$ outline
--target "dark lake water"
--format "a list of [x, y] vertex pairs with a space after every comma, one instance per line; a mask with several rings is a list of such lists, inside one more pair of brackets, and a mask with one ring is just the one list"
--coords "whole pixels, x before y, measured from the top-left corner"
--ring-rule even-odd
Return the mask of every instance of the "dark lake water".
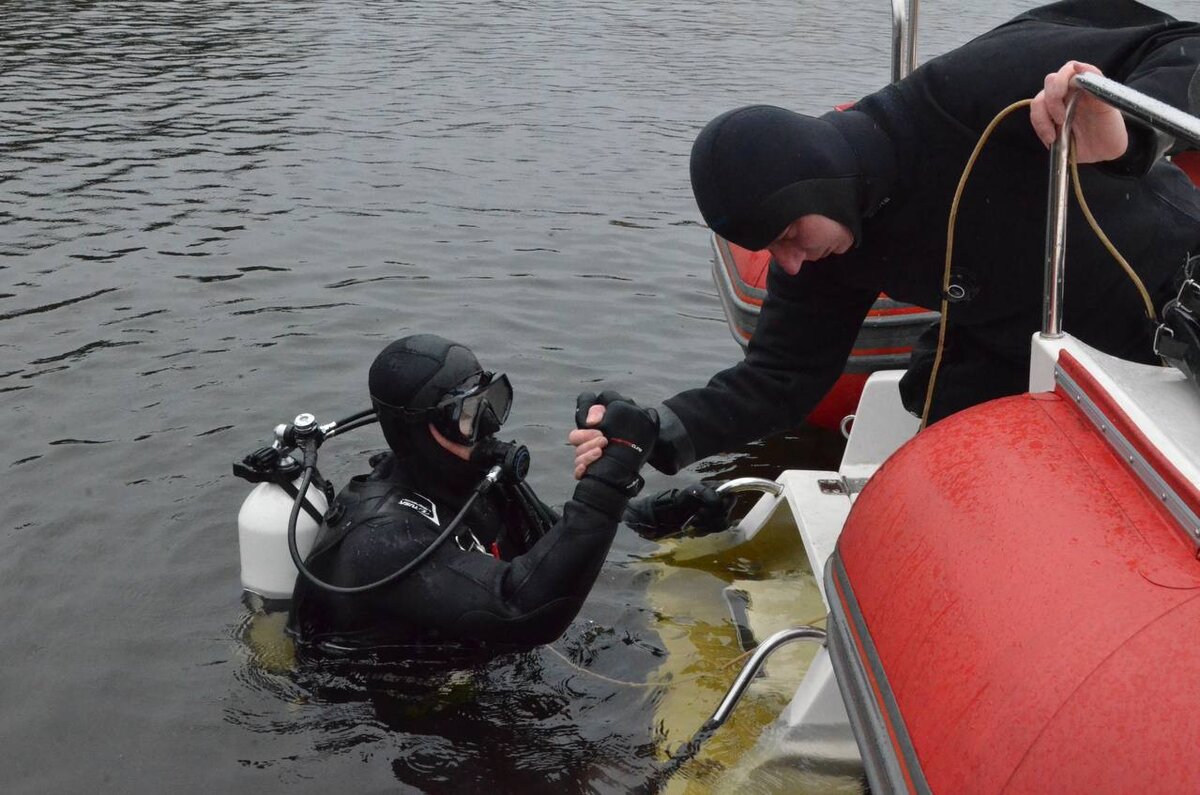
[[[511, 378], [518, 396], [507, 430], [534, 451], [533, 486], [556, 505], [569, 494], [571, 453], [565, 442], [576, 392], [603, 384], [650, 404], [700, 382], [741, 355], [726, 328], [709, 274], [710, 248], [686, 181], [690, 140], [709, 118], [733, 106], [765, 101], [814, 112], [875, 89], [888, 79], [889, 7], [886, 2], [465, 2], [0, 1], [0, 406], [7, 430], [0, 460], [9, 482], [0, 542], [0, 786], [7, 792], [140, 792], [623, 791], [646, 778], [660, 750], [683, 739], [712, 709], [733, 670], [672, 694], [687, 720], [670, 723], [664, 692], [589, 677], [549, 650], [502, 659], [476, 675], [417, 680], [392, 670], [297, 670], [273, 644], [279, 628], [255, 622], [240, 602], [235, 515], [248, 486], [230, 475], [230, 462], [268, 440], [272, 426], [306, 409], [328, 420], [364, 407], [366, 366], [386, 341], [411, 332], [434, 332], [463, 342]], [[614, 679], [648, 682], [702, 634], [719, 648], [733, 635], [719, 598], [726, 581], [782, 576], [755, 561], [680, 570], [631, 533], [620, 533], [589, 602], [556, 649], [582, 667]], [[1033, 3], [923, 3], [922, 55], [944, 51]], [[836, 463], [837, 439], [806, 433], [719, 461], [707, 471], [765, 472]], [[372, 427], [326, 448], [322, 467], [338, 482], [363, 469], [363, 454], [383, 446]], [[716, 762], [691, 775], [696, 792], [721, 784]], [[780, 694], [758, 703], [759, 725], [785, 702]]]

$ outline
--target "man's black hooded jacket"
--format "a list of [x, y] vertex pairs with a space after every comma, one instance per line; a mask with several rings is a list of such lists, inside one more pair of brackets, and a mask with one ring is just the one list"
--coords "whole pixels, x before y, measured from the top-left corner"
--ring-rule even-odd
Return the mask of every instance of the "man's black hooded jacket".
[[[1000, 109], [1040, 92], [1046, 75], [1071, 60], [1094, 64], [1107, 76], [1182, 109], [1200, 112], [1200, 25], [1184, 23], [1130, 0], [1070, 0], [1035, 9], [922, 66], [906, 79], [860, 100], [850, 112], [822, 116], [841, 130], [858, 157], [864, 194], [873, 197], [855, 249], [807, 264], [793, 277], [771, 264], [767, 294], [745, 361], [716, 375], [706, 387], [683, 392], [666, 401], [659, 447], [651, 462], [668, 473], [695, 460], [797, 425], [832, 386], [842, 371], [864, 317], [879, 293], [935, 310], [939, 308], [948, 214], [958, 178], [979, 135]], [[1022, 110], [1000, 125], [978, 160], [958, 214], [952, 283], [962, 285], [967, 297], [950, 305], [947, 344], [932, 412], [933, 420], [985, 400], [1026, 391], [1031, 335], [1040, 327], [1049, 159]], [[1158, 308], [1168, 299], [1188, 254], [1200, 253], [1200, 194], [1180, 170], [1160, 156], [1171, 142], [1131, 125], [1130, 149], [1118, 162], [1080, 167], [1083, 190], [1099, 222], [1143, 280]], [[1083, 341], [1115, 356], [1152, 362], [1152, 331], [1135, 288], [1092, 233], [1074, 204], [1068, 222], [1065, 328]]]

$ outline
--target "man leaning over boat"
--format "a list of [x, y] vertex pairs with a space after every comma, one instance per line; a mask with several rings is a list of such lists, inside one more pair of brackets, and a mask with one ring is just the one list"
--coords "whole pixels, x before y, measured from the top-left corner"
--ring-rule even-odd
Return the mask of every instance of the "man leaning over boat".
[[[672, 475], [695, 461], [799, 425], [841, 374], [863, 319], [879, 294], [935, 310], [948, 299], [944, 348], [927, 414], [930, 422], [984, 401], [1027, 390], [1031, 335], [1041, 326], [1047, 150], [1064, 118], [1071, 80], [1082, 71], [1102, 74], [1182, 110], [1200, 112], [1200, 27], [1130, 0], [1068, 0], [1034, 9], [925, 64], [903, 80], [861, 99], [848, 110], [813, 117], [766, 105], [738, 108], [716, 117], [699, 133], [691, 153], [691, 182], [700, 211], [713, 232], [745, 248], [772, 252], [766, 298], [744, 360], [717, 374], [705, 386], [681, 392], [658, 406], [659, 435], [650, 464]], [[1156, 312], [1175, 294], [1188, 255], [1200, 252], [1200, 194], [1185, 174], [1164, 156], [1174, 153], [1175, 141], [1125, 118], [1093, 97], [1080, 98], [1072, 130], [1083, 192], [1102, 227], [1145, 285]], [[1153, 322], [1138, 291], [1085, 223], [1067, 224], [1073, 277], [1066, 282], [1065, 323], [1082, 341], [1112, 355], [1153, 364]], [[1000, 121], [978, 158], [958, 209], [949, 288], [943, 296], [947, 220], [958, 179], [979, 136], [1002, 109], [1029, 97], [1034, 103]], [[924, 406], [937, 340], [936, 326], [920, 338], [900, 389], [907, 409], [918, 415]], [[685, 514], [712, 495], [642, 497], [628, 516], [644, 526], [657, 513]], [[576, 478], [602, 454], [606, 440], [594, 430], [575, 430]]]

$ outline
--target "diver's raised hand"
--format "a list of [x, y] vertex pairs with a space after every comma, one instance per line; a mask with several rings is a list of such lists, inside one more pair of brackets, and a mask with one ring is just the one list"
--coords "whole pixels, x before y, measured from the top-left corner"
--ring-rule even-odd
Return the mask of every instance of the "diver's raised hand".
[[[1120, 157], [1125, 153], [1129, 143], [1128, 134], [1122, 114], [1116, 108], [1083, 91], [1077, 103], [1072, 128], [1077, 162], [1081, 164], [1109, 161]], [[1043, 90], [1034, 98], [1030, 111], [1030, 119], [1035, 132], [1047, 149], [1054, 143], [1063, 124], [1075, 76], [1084, 73], [1102, 75], [1101, 70], [1093, 65], [1070, 60], [1058, 70], [1046, 76]]]
[[578, 427], [567, 437], [576, 448], [575, 478], [594, 477], [618, 488], [626, 489], [639, 480], [638, 472], [645, 463], [651, 452], [658, 433], [658, 418], [652, 410], [642, 408], [632, 401], [613, 391], [606, 391], [598, 395], [589, 392], [581, 393], [577, 400], [576, 423]]
[[584, 407], [583, 399], [593, 393], [582, 393], [577, 408], [576, 422], [578, 427], [569, 433], [568, 440], [575, 448], [574, 478], [578, 480], [582, 478], [588, 466], [600, 458], [608, 441], [602, 432], [593, 426], [600, 424], [605, 412], [605, 406], [597, 403], [590, 403]]

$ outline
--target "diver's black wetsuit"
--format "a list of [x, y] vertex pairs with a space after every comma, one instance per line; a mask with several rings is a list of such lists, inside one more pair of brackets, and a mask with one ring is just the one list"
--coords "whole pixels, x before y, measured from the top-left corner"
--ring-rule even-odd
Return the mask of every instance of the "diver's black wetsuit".
[[[766, 298], [745, 361], [716, 375], [705, 388], [685, 391], [666, 401], [659, 443], [651, 463], [669, 473], [690, 462], [799, 424], [839, 377], [863, 319], [879, 292], [932, 309], [939, 308], [947, 220], [956, 182], [982, 130], [1000, 109], [1040, 91], [1045, 76], [1072, 59], [1096, 65], [1109, 77], [1194, 114], [1200, 111], [1200, 25], [1180, 22], [1130, 0], [1073, 0], [1035, 9], [916, 70], [910, 77], [861, 100], [851, 111], [821, 117], [838, 126], [858, 157], [862, 190], [885, 198], [874, 214], [864, 220], [860, 244], [845, 254], [805, 264], [795, 277], [771, 264]], [[934, 420], [976, 403], [1027, 389], [1031, 334], [1040, 328], [1049, 155], [1032, 130], [1026, 109], [1001, 124], [980, 158], [968, 184], [958, 216], [952, 281], [966, 288], [967, 299], [950, 305], [946, 350], [932, 412]], [[1117, 162], [1080, 168], [1084, 192], [1101, 225], [1144, 280], [1157, 308], [1164, 304], [1188, 254], [1200, 252], [1200, 197], [1183, 172], [1160, 158], [1163, 143], [1150, 132], [1130, 125], [1130, 150]], [[1096, 239], [1073, 202], [1068, 227], [1065, 328], [1084, 341], [1114, 355], [1152, 362], [1152, 331], [1135, 288]], [[909, 391], [923, 398], [928, 368], [918, 382]]]
[[[462, 550], [451, 538], [426, 563], [394, 584], [360, 594], [343, 595], [325, 591], [299, 577], [294, 594], [288, 630], [306, 645], [355, 648], [403, 647], [405, 653], [448, 654], [477, 647], [491, 653], [550, 642], [559, 637], [581, 607], [605, 560], [627, 495], [590, 477], [579, 484], [555, 525], [521, 555], [522, 513], [497, 488], [475, 504], [462, 522], [488, 551], [497, 542], [503, 560], [474, 549]], [[451, 490], [430, 475], [430, 468], [387, 454], [368, 475], [356, 476], [336, 498], [307, 561], [308, 567], [323, 580], [339, 586], [361, 585], [389, 575], [413, 559], [432, 542], [465, 502], [475, 481]]]

